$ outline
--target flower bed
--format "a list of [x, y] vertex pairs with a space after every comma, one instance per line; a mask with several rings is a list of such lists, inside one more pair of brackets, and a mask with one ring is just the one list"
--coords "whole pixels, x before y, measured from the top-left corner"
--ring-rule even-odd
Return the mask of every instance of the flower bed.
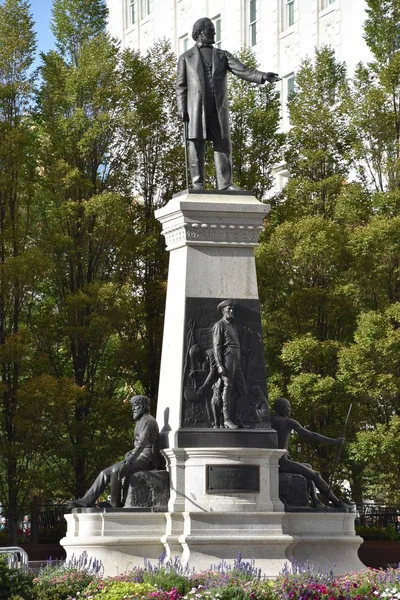
[[4, 560], [0, 560], [0, 578], [7, 596], [0, 585], [0, 600], [381, 600], [400, 600], [400, 569], [377, 570], [369, 569], [361, 573], [351, 573], [336, 577], [333, 571], [321, 570], [310, 565], [289, 565], [277, 578], [265, 580], [252, 562], [243, 561], [239, 555], [233, 565], [223, 563], [207, 571], [195, 572], [181, 566], [178, 560], [168, 563], [162, 560], [155, 566], [148, 564], [119, 576], [106, 578], [101, 575], [101, 565], [94, 563], [90, 564], [85, 558], [77, 562], [57, 566], [47, 565], [35, 578], [8, 569]]

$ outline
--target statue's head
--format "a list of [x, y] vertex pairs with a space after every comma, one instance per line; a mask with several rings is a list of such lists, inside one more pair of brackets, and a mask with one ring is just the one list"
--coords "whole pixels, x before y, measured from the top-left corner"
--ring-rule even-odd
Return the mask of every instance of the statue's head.
[[290, 401], [286, 399], [281, 397], [281, 398], [276, 399], [274, 403], [274, 409], [276, 413], [277, 414], [281, 416], [289, 417], [291, 413], [291, 406]]
[[138, 395], [130, 398], [129, 402], [131, 403], [133, 417], [135, 420], [141, 417], [145, 413], [150, 411], [150, 399], [146, 396], [142, 395]]
[[227, 299], [219, 303], [217, 307], [217, 310], [221, 312], [223, 317], [228, 320], [232, 320], [234, 317], [234, 310], [236, 305], [235, 301], [231, 299]]
[[199, 42], [210, 45], [215, 43], [215, 28], [210, 18], [204, 17], [199, 19], [194, 23], [192, 31], [192, 37], [194, 41]]
[[191, 346], [189, 350], [189, 356], [194, 359], [195, 358], [199, 356], [201, 352], [200, 349], [200, 347], [196, 344], [195, 344]]

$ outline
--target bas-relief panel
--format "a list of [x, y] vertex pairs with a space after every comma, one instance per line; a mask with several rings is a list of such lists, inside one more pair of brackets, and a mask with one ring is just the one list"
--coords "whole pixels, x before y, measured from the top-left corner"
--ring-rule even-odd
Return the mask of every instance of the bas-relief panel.
[[[213, 367], [212, 355], [213, 351], [212, 329], [215, 323], [221, 319], [221, 315], [216, 308], [221, 300], [213, 298], [187, 298], [186, 305], [184, 360], [182, 379], [182, 426], [186, 428], [209, 428], [215, 425], [215, 413], [213, 406], [217, 395], [224, 391], [220, 387], [218, 374], [213, 378], [208, 377]], [[235, 323], [239, 337], [241, 349], [241, 365], [247, 388], [246, 408], [243, 418], [252, 428], [269, 428], [268, 420], [261, 418], [260, 399], [267, 397], [266, 375], [259, 304], [258, 300], [238, 299], [235, 305]]]

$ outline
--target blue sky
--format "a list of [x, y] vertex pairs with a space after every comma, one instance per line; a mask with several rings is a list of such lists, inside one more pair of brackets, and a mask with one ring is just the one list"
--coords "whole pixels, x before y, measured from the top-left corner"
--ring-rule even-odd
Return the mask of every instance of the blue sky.
[[35, 29], [37, 36], [37, 47], [38, 53], [41, 51], [46, 52], [54, 46], [54, 39], [50, 30], [50, 21], [52, 16], [51, 13], [52, 0], [30, 0], [31, 7], [30, 11], [35, 22]]

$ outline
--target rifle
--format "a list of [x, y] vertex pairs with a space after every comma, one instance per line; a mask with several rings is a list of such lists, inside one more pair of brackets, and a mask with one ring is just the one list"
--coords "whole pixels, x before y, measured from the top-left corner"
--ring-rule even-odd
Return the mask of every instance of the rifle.
[[327, 495], [326, 500], [326, 506], [328, 506], [329, 500], [329, 496], [332, 488], [334, 477], [338, 464], [341, 452], [345, 438], [345, 434], [352, 408], [352, 404], [350, 404], [346, 419], [343, 428], [342, 435], [341, 437], [343, 438], [341, 444], [337, 448], [335, 460], [333, 468], [331, 475], [329, 479], [329, 486]]

